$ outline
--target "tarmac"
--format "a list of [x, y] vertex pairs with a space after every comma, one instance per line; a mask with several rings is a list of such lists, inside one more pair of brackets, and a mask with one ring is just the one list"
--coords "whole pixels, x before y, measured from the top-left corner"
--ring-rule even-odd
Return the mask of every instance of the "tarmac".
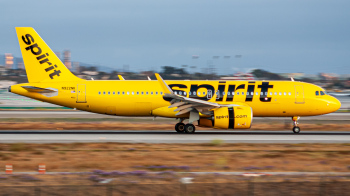
[[93, 143], [106, 142], [129, 143], [209, 143], [220, 140], [224, 143], [308, 143], [350, 143], [350, 131], [343, 132], [331, 131], [321, 131], [317, 132], [313, 131], [304, 131], [298, 134], [295, 134], [290, 131], [208, 131], [199, 131], [193, 134], [175, 133], [177, 132], [171, 130], [163, 131], [96, 131], [85, 130], [77, 131], [59, 131], [55, 130], [31, 131], [27, 130], [17, 131], [9, 130], [9, 131], [0, 131], [0, 143]]

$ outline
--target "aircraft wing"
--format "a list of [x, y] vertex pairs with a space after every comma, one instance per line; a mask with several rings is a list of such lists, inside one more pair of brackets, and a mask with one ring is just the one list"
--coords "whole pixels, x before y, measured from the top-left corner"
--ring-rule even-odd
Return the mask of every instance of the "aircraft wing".
[[167, 93], [163, 96], [167, 98], [172, 98], [172, 100], [170, 102], [172, 105], [169, 106], [169, 108], [177, 107], [178, 108], [173, 111], [178, 111], [178, 113], [176, 113], [177, 117], [179, 115], [185, 114], [195, 109], [195, 110], [200, 111], [205, 110], [203, 109], [208, 110], [221, 107], [219, 104], [201, 100], [190, 98], [189, 98], [174, 94], [169, 94]]
[[196, 110], [200, 112], [207, 111], [216, 108], [225, 107], [229, 107], [240, 106], [238, 105], [223, 105], [216, 103], [201, 100], [182, 96], [175, 94], [172, 90], [165, 82], [160, 75], [156, 73], [156, 77], [163, 89], [165, 93], [163, 97], [167, 98], [171, 98], [171, 99], [169, 108], [177, 107], [178, 108], [173, 111], [178, 111], [177, 116], [180, 115], [188, 113], [194, 110]]

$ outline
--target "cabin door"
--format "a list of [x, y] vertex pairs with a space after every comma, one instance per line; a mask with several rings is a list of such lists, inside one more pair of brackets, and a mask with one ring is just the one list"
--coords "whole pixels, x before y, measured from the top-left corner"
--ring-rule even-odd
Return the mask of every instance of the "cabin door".
[[78, 84], [77, 87], [77, 103], [86, 103], [86, 85], [84, 84]]
[[207, 98], [209, 101], [212, 97], [212, 90], [207, 90]]
[[304, 90], [302, 85], [295, 85], [295, 103], [299, 104], [303, 104], [305, 103]]

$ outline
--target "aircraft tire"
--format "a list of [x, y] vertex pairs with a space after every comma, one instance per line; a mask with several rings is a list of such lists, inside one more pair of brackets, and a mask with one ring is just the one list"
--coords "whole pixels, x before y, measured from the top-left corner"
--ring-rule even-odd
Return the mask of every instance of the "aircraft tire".
[[175, 125], [175, 129], [177, 131], [175, 132], [182, 133], [185, 131], [185, 124], [183, 123], [178, 123]]
[[296, 133], [300, 133], [300, 127], [296, 126], [294, 127], [293, 128], [293, 132]]
[[188, 133], [194, 133], [195, 131], [195, 126], [192, 124], [186, 124], [185, 127], [185, 132]]

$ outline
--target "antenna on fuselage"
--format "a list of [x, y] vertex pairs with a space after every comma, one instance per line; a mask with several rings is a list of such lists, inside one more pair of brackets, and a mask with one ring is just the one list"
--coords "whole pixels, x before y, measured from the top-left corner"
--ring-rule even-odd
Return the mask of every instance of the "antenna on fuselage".
[[295, 81], [293, 77], [291, 77], [291, 81]]
[[148, 80], [151, 80], [149, 76], [147, 76]]

